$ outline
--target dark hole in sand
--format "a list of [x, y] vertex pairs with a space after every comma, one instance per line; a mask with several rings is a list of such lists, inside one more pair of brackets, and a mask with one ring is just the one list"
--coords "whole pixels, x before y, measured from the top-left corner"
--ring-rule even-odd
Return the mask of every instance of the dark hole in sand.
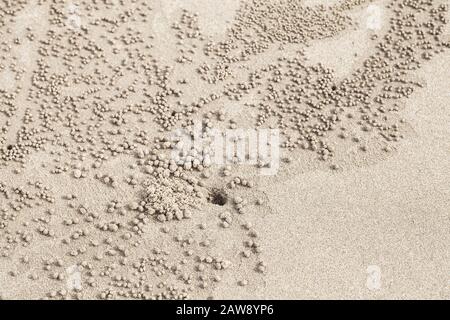
[[336, 91], [337, 88], [338, 87], [334, 85], [330, 88], [334, 91]]
[[8, 145], [7, 148], [7, 150], [12, 150], [13, 146], [12, 145]]
[[227, 203], [227, 199], [228, 200], [226, 195], [223, 191], [219, 190], [213, 190], [210, 195], [210, 197], [209, 201], [213, 204], [221, 206], [223, 206]]

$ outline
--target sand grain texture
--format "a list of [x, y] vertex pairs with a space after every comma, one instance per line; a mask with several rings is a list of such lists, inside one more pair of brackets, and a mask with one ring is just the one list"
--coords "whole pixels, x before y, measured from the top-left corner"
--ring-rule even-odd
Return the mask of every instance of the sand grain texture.
[[276, 0], [90, 1], [0, 0], [0, 299], [449, 299], [450, 124], [450, 34], [448, 1], [388, 0]]

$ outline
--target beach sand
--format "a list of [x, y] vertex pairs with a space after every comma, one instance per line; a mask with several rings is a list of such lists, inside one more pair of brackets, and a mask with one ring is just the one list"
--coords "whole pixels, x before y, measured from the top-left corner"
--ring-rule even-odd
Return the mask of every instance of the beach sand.
[[[356, 0], [316, 1], [210, 0], [63, 2], [26, 0], [0, 3], [0, 240], [0, 298], [9, 299], [450, 299], [450, 171], [449, 10], [447, 1], [372, 1]], [[234, 147], [220, 159], [215, 138], [229, 134], [236, 137], [219, 143]], [[242, 159], [234, 148], [239, 141], [247, 142]], [[249, 138], [253, 134], [270, 138], [259, 145]], [[257, 149], [255, 162], [246, 155]], [[270, 153], [261, 155], [262, 146], [270, 149]]]

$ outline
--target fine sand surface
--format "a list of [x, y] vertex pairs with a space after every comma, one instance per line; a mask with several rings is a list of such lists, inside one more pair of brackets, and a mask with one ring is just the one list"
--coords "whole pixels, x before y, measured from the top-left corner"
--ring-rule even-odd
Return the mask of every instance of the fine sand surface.
[[448, 1], [389, 0], [172, 0], [100, 1], [0, 0], [0, 299], [450, 299], [450, 17]]
[[[339, 173], [316, 171], [301, 174], [280, 183], [269, 184], [264, 187], [274, 214], [262, 219], [263, 236], [267, 247], [272, 248], [266, 259], [278, 265], [277, 273], [267, 277], [267, 283], [260, 297], [273, 296], [279, 298], [322, 298], [441, 299], [450, 298], [449, 278], [450, 262], [449, 250], [450, 164], [448, 160], [450, 144], [447, 138], [450, 133], [450, 122], [448, 80], [450, 58], [448, 54], [444, 61], [430, 64], [422, 70], [428, 84], [428, 89], [416, 94], [412, 99], [409, 111], [405, 116], [414, 127], [415, 133], [411, 139], [402, 144], [391, 158], [365, 167], [353, 167]], [[369, 290], [366, 285], [369, 274], [366, 269], [372, 266], [379, 266], [381, 273], [381, 290]], [[446, 71], [441, 73], [442, 65]]]

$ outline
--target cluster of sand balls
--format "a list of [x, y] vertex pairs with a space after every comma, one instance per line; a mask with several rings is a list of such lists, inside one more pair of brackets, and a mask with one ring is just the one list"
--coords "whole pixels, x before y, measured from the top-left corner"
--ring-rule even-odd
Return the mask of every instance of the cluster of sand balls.
[[[210, 141], [212, 129], [262, 128], [279, 129], [282, 135], [281, 147], [289, 153], [283, 158], [287, 164], [299, 155], [296, 151], [311, 150], [324, 162], [334, 158], [349, 141], [365, 153], [371, 148], [369, 137], [383, 141], [383, 150], [389, 153], [404, 136], [401, 106], [422, 83], [414, 79], [414, 70], [449, 48], [450, 42], [443, 37], [449, 9], [445, 1], [393, 0], [386, 6], [392, 17], [383, 34], [373, 34], [374, 51], [346, 78], [338, 79], [332, 70], [321, 64], [310, 64], [303, 53], [310, 42], [336, 36], [355, 26], [350, 13], [370, 2], [365, 0], [342, 0], [327, 6], [305, 7], [301, 0], [243, 1], [230, 28], [222, 38], [214, 39], [200, 29], [200, 14], [180, 9], [166, 37], [173, 47], [162, 56], [155, 31], [147, 27], [158, 8], [145, 1], [81, 1], [72, 9], [63, 1], [3, 1], [0, 7], [0, 76], [9, 71], [15, 80], [6, 87], [0, 77], [0, 269], [5, 278], [0, 279], [0, 297], [9, 298], [15, 290], [2, 284], [13, 282], [18, 289], [26, 285], [27, 298], [62, 299], [182, 299], [211, 297], [215, 287], [239, 285], [247, 290], [257, 290], [259, 282], [273, 267], [262, 260], [264, 249], [256, 226], [245, 220], [256, 206], [263, 211], [267, 204], [255, 191], [254, 172], [234, 174], [238, 161], [219, 167], [213, 163], [214, 155], [207, 144], [173, 155], [182, 147], [174, 132], [180, 128], [190, 136], [195, 135], [195, 124], [200, 122], [202, 139]], [[16, 27], [29, 10], [45, 13], [38, 26], [29, 18], [23, 34]], [[230, 103], [240, 108], [238, 113], [227, 110]], [[340, 169], [339, 164], [330, 163], [331, 169]], [[224, 272], [232, 282], [224, 284]], [[224, 243], [224, 237], [238, 243]], [[275, 51], [267, 61], [267, 52]], [[260, 161], [255, 168], [267, 165]]]

